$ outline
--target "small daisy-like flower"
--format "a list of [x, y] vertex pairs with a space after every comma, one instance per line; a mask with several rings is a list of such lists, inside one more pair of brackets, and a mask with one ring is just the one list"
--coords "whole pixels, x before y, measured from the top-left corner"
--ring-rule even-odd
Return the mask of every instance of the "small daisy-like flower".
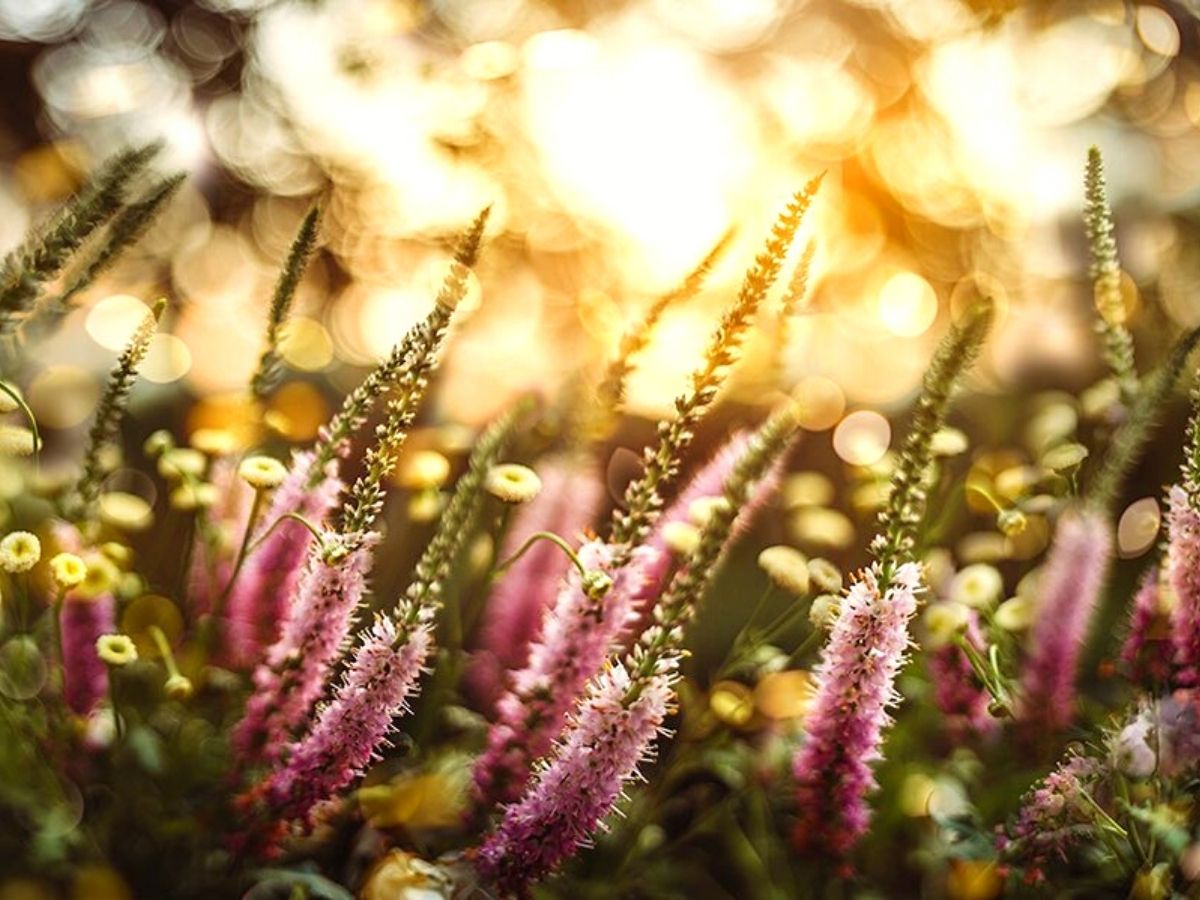
[[525, 466], [517, 464], [500, 464], [492, 467], [486, 476], [485, 489], [492, 495], [506, 503], [518, 504], [528, 502], [538, 495], [541, 489], [541, 480], [533, 470]]
[[430, 450], [422, 450], [414, 453], [407, 459], [400, 472], [399, 481], [402, 486], [411, 490], [427, 490], [441, 487], [449, 477], [451, 470], [451, 465], [448, 459], [440, 453]]
[[813, 627], [822, 630], [828, 630], [835, 622], [840, 612], [841, 600], [840, 596], [836, 594], [822, 594], [813, 599], [809, 609], [809, 620]]
[[1022, 631], [1031, 625], [1035, 617], [1036, 609], [1031, 599], [1025, 596], [1017, 596], [1007, 600], [997, 608], [993, 619], [997, 626], [1007, 631]]
[[168, 698], [178, 701], [185, 701], [191, 698], [194, 692], [194, 686], [191, 680], [185, 676], [180, 674], [173, 674], [167, 678], [164, 687], [165, 692]]
[[190, 511], [209, 508], [215, 504], [218, 498], [218, 491], [215, 485], [206, 482], [198, 483], [190, 483], [186, 482], [180, 484], [171, 491], [169, 501], [171, 508], [181, 511]]
[[145, 531], [153, 522], [153, 510], [149, 503], [140, 496], [124, 492], [108, 492], [99, 497], [98, 508], [100, 520], [113, 527], [133, 532]]
[[41, 546], [37, 537], [31, 533], [24, 531], [17, 531], [6, 535], [0, 542], [0, 568], [10, 573], [21, 573], [29, 570], [41, 559]]
[[970, 612], [968, 606], [960, 602], [952, 600], [935, 603], [929, 606], [924, 614], [923, 622], [928, 635], [928, 647], [941, 647], [951, 643], [956, 636], [967, 629], [970, 618]]
[[19, 457], [31, 456], [37, 448], [37, 442], [34, 433], [26, 427], [5, 424], [0, 426], [0, 456]]
[[800, 551], [785, 545], [776, 545], [764, 549], [759, 555], [757, 561], [759, 566], [776, 586], [792, 594], [799, 596], [807, 594], [810, 587], [811, 578], [807, 559]]
[[74, 554], [65, 552], [55, 555], [50, 561], [50, 566], [53, 579], [61, 588], [69, 588], [77, 586], [85, 580], [87, 573], [87, 566], [83, 559]]
[[1004, 585], [1002, 576], [995, 567], [985, 563], [976, 563], [965, 567], [956, 574], [950, 583], [949, 594], [950, 599], [975, 609], [987, 609], [998, 603], [1003, 596]]
[[283, 482], [287, 475], [287, 469], [280, 461], [264, 456], [251, 456], [243, 460], [239, 466], [238, 471], [239, 476], [257, 490], [266, 490], [276, 487]]
[[686, 522], [675, 521], [664, 523], [662, 530], [662, 535], [664, 543], [669, 551], [674, 555], [684, 557], [691, 555], [699, 545], [700, 539], [700, 532], [696, 527]]
[[811, 582], [821, 593], [836, 594], [841, 591], [843, 584], [843, 577], [841, 571], [831, 562], [822, 558], [815, 558], [808, 561], [807, 566]]
[[86, 560], [87, 570], [84, 580], [79, 584], [77, 592], [85, 599], [93, 599], [112, 592], [115, 588], [120, 578], [121, 572], [115, 563], [105, 556], [96, 554], [90, 555]]
[[167, 480], [181, 480], [185, 478], [198, 478], [203, 476], [208, 464], [206, 455], [193, 447], [167, 449], [160, 458], [157, 466], [159, 474]]
[[122, 667], [136, 661], [138, 656], [135, 644], [129, 636], [117, 633], [101, 635], [96, 642], [96, 649], [98, 657], [109, 666]]

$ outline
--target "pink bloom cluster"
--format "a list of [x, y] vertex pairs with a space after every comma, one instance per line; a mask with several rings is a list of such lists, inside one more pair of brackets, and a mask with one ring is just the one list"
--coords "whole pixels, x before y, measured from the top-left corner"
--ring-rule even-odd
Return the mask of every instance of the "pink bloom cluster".
[[287, 604], [295, 595], [303, 563], [312, 545], [312, 535], [301, 523], [281, 518], [290, 513], [299, 514], [319, 527], [335, 506], [344, 486], [337, 474], [337, 459], [330, 461], [316, 487], [311, 487], [315, 457], [313, 451], [295, 452], [288, 476], [276, 490], [259, 522], [257, 539], [275, 526], [246, 560], [228, 599], [227, 651], [236, 665], [250, 666], [261, 660], [262, 651], [278, 638], [281, 625], [288, 613]]
[[1129, 630], [1122, 647], [1121, 659], [1129, 679], [1145, 686], [1166, 683], [1171, 674], [1171, 633], [1169, 617], [1163, 608], [1158, 568], [1154, 566], [1144, 577], [1135, 595], [1130, 614]]
[[361, 642], [332, 701], [322, 710], [308, 735], [295, 744], [284, 765], [268, 780], [265, 795], [274, 812], [285, 819], [305, 819], [318, 806], [361, 776], [390, 731], [394, 718], [407, 710], [407, 702], [413, 692], [433, 644], [431, 626], [424, 622], [409, 630], [401, 630], [391, 617], [378, 617]]
[[[979, 734], [990, 734], [996, 730], [997, 721], [989, 712], [991, 696], [980, 682], [965, 652], [959, 646], [949, 643], [929, 650], [924, 655], [933, 687], [935, 703], [946, 718], [950, 734], [960, 736], [969, 731]], [[976, 611], [970, 609], [964, 638], [982, 655], [986, 648]]]
[[618, 663], [598, 675], [551, 760], [522, 799], [507, 808], [501, 825], [479, 849], [475, 862], [478, 873], [505, 895], [522, 891], [528, 884], [548, 874], [583, 845], [615, 805], [624, 787], [646, 756], [670, 711], [672, 699], [673, 666], [667, 665], [634, 686], [626, 669]]
[[1068, 725], [1075, 715], [1076, 677], [1080, 655], [1103, 584], [1112, 551], [1111, 529], [1105, 516], [1099, 511], [1085, 508], [1064, 513], [1058, 523], [1054, 540], [1041, 580], [1038, 613], [1030, 638], [1030, 646], [1021, 681], [1022, 695], [1018, 714], [1027, 723], [1057, 730]]
[[[479, 708], [491, 712], [503, 689], [505, 673], [527, 665], [530, 647], [546, 610], [551, 607], [570, 562], [561, 549], [548, 541], [538, 541], [510, 567], [488, 598], [486, 617], [464, 681]], [[589, 460], [561, 454], [538, 465], [543, 487], [535, 500], [518, 508], [499, 557], [504, 560], [514, 554], [533, 533], [550, 532], [574, 541], [594, 519], [604, 495], [603, 483]]]
[[234, 730], [233, 739], [244, 763], [277, 760], [295, 729], [303, 722], [324, 689], [331, 666], [350, 629], [353, 614], [363, 596], [378, 534], [372, 533], [348, 535], [326, 534], [324, 546], [313, 548], [298, 585], [295, 601], [287, 611], [281, 635], [269, 649], [265, 663], [259, 665], [254, 672], [255, 691], [247, 702], [245, 714]]
[[532, 762], [548, 752], [565, 722], [565, 717], [589, 679], [597, 673], [609, 652], [637, 617], [634, 599], [641, 586], [643, 551], [635, 551], [633, 560], [618, 571], [611, 571], [617, 549], [594, 538], [579, 548], [578, 559], [589, 572], [611, 582], [607, 590], [586, 584], [578, 569], [572, 567], [543, 623], [540, 636], [532, 645], [527, 666], [515, 673], [510, 687], [497, 703], [497, 719], [489, 730], [486, 749], [475, 765], [474, 775], [476, 802], [481, 807], [517, 799], [528, 779]]
[[114, 598], [107, 593], [91, 599], [68, 596], [62, 605], [60, 617], [64, 687], [64, 698], [70, 710], [85, 717], [101, 702], [108, 690], [108, 673], [106, 665], [98, 656], [96, 642], [101, 635], [116, 632]]
[[1022, 866], [1027, 880], [1034, 883], [1045, 880], [1045, 866], [1055, 859], [1065, 860], [1067, 851], [1076, 840], [1090, 833], [1094, 829], [1095, 812], [1083, 793], [1091, 793], [1103, 774], [1103, 766], [1095, 759], [1073, 754], [1064, 761], [1027, 796], [1015, 823], [1007, 832], [1001, 831], [997, 838], [997, 847], [1006, 857]]
[[863, 571], [849, 587], [816, 669], [817, 687], [806, 725], [806, 736], [793, 761], [799, 817], [793, 839], [800, 852], [827, 854], [842, 862], [867, 829], [871, 813], [865, 797], [876, 785], [871, 765], [881, 758], [882, 735], [891, 720], [886, 710], [898, 700], [893, 683], [907, 656], [909, 622], [916, 610], [922, 577], [920, 565], [911, 562], [898, 565], [885, 592], [881, 593], [876, 568]]
[[1177, 485], [1170, 490], [1168, 498], [1168, 542], [1167, 576], [1176, 600], [1172, 620], [1172, 629], [1177, 683], [1184, 686], [1200, 686], [1200, 513], [1190, 504], [1186, 491]]

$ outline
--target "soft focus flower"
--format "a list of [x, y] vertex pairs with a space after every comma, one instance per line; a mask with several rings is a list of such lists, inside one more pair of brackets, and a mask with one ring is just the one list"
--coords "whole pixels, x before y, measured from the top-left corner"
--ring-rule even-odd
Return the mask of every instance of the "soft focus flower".
[[536, 473], [528, 467], [517, 464], [499, 464], [492, 467], [487, 476], [485, 483], [485, 489], [494, 496], [506, 503], [517, 504], [526, 503], [534, 499], [542, 489], [542, 482]]
[[807, 558], [800, 551], [785, 545], [775, 545], [762, 550], [757, 559], [758, 564], [775, 586], [798, 597], [807, 594], [810, 586], [810, 575]]
[[1013, 537], [1023, 534], [1028, 526], [1028, 519], [1020, 509], [1011, 508], [1000, 511], [997, 516], [997, 527], [1005, 536]]
[[200, 428], [193, 432], [188, 440], [192, 447], [210, 457], [226, 456], [237, 450], [239, 445], [237, 438], [232, 432], [224, 429], [210, 428]]
[[1171, 488], [1168, 498], [1168, 552], [1166, 564], [1167, 578], [1174, 594], [1174, 610], [1172, 614], [1172, 633], [1174, 645], [1174, 662], [1178, 669], [1176, 676], [1178, 684], [1195, 687], [1200, 681], [1200, 512], [1191, 506], [1187, 493], [1178, 485]]
[[817, 590], [830, 594], [838, 594], [843, 588], [843, 577], [841, 572], [832, 562], [820, 557], [809, 560], [807, 565], [811, 582]]
[[282, 463], [275, 459], [264, 456], [252, 456], [243, 460], [238, 467], [238, 475], [257, 490], [267, 490], [279, 486], [285, 479], [287, 475], [287, 469]]
[[122, 667], [136, 661], [138, 657], [136, 647], [133, 641], [128, 635], [116, 633], [101, 635], [96, 641], [96, 652], [100, 659], [107, 664], [114, 667]]
[[476, 870], [502, 893], [519, 892], [554, 869], [588, 840], [611, 809], [662, 727], [671, 705], [671, 675], [653, 675], [631, 700], [629, 674], [620, 663], [607, 668], [597, 678], [548, 767], [539, 774], [535, 786], [518, 802], [506, 807], [502, 823], [480, 848], [476, 858]]
[[92, 599], [82, 599], [73, 594], [67, 597], [61, 608], [60, 617], [64, 687], [64, 698], [69, 708], [78, 715], [88, 716], [108, 691], [108, 671], [98, 652], [98, 641], [101, 636], [112, 632], [115, 627], [115, 602], [111, 595], [103, 594]]
[[[991, 694], [982, 686], [964, 649], [951, 642], [944, 642], [939, 646], [927, 646], [924, 657], [933, 687], [935, 704], [945, 717], [950, 735], [961, 736], [966, 730], [987, 735], [995, 730], [998, 721], [988, 712], [992, 699]], [[986, 647], [979, 625], [978, 613], [972, 609], [959, 606], [965, 613], [964, 620], [955, 630], [981, 655], [985, 655]], [[937, 604], [931, 609], [947, 604]]]
[[688, 519], [692, 525], [701, 529], [709, 520], [715, 511], [728, 507], [728, 500], [722, 496], [702, 496], [692, 501], [689, 505], [687, 511]]
[[1026, 630], [1033, 622], [1036, 612], [1036, 606], [1031, 598], [1024, 596], [1016, 596], [1005, 601], [998, 607], [993, 617], [995, 624], [1004, 630], [1013, 632]]
[[0, 568], [9, 573], [21, 573], [29, 571], [41, 558], [41, 544], [37, 537], [30, 532], [22, 531], [8, 533], [0, 542]]
[[399, 481], [402, 486], [411, 490], [421, 491], [441, 487], [447, 480], [451, 472], [450, 462], [443, 454], [430, 450], [422, 450], [414, 453], [404, 462], [399, 474]]
[[664, 525], [662, 537], [664, 545], [674, 556], [685, 557], [694, 552], [700, 541], [700, 532], [695, 526], [687, 522], [672, 521]]
[[149, 503], [140, 496], [124, 492], [106, 492], [99, 497], [98, 508], [101, 521], [113, 527], [127, 531], [138, 532], [146, 530], [153, 522], [153, 510]]
[[957, 636], [965, 631], [970, 620], [972, 610], [964, 604], [956, 601], [943, 601], [929, 605], [923, 616], [923, 623], [928, 636], [928, 647], [933, 648], [941, 648], [952, 643]]
[[50, 561], [50, 567], [53, 578], [60, 588], [73, 588], [83, 582], [87, 574], [87, 566], [83, 559], [72, 553], [58, 553]]
[[871, 813], [865, 796], [876, 786], [871, 765], [881, 757], [882, 733], [891, 720], [886, 710], [898, 700], [893, 681], [905, 661], [909, 621], [915, 613], [921, 584], [921, 567], [911, 562], [898, 565], [885, 592], [878, 590], [878, 573], [874, 568], [863, 571], [846, 592], [841, 610], [826, 643], [816, 673], [817, 689], [807, 721], [804, 742], [797, 752], [792, 768], [797, 785], [798, 820], [793, 840], [800, 852], [826, 854], [842, 861], [866, 831]]
[[814, 598], [810, 606], [808, 617], [811, 625], [816, 629], [825, 630], [831, 629], [838, 617], [841, 606], [841, 596], [837, 594], [821, 594]]
[[192, 511], [211, 508], [219, 499], [219, 492], [217, 486], [208, 482], [184, 482], [173, 488], [169, 496], [169, 503], [172, 509], [180, 511]]
[[199, 478], [203, 476], [208, 466], [208, 460], [204, 453], [196, 449], [171, 447], [163, 450], [157, 466], [159, 474], [165, 479], [175, 481], [187, 478]]
[[393, 849], [378, 862], [368, 875], [361, 892], [362, 900], [440, 900], [454, 896], [453, 878], [433, 864], [401, 850]]
[[1126, 775], [1140, 779], [1146, 778], [1153, 774], [1157, 765], [1158, 752], [1156, 747], [1157, 737], [1149, 710], [1143, 709], [1115, 735], [1110, 744], [1110, 753], [1114, 768]]
[[[170, 432], [164, 429], [160, 429], [151, 433], [143, 443], [143, 450], [147, 456], [154, 458], [166, 453], [174, 448], [174, 439]], [[160, 474], [163, 474], [160, 467]]]
[[952, 579], [949, 589], [949, 599], [976, 609], [987, 609], [998, 603], [1003, 596], [1003, 579], [1000, 573], [994, 566], [984, 563], [975, 563], [960, 570]]
[[1157, 565], [1152, 567], [1143, 578], [1134, 597], [1130, 613], [1129, 630], [1122, 647], [1121, 658], [1128, 675], [1133, 681], [1147, 686], [1166, 683], [1170, 676], [1173, 652], [1172, 633], [1169, 604], [1164, 602], [1164, 591]]
[[118, 583], [121, 573], [115, 563], [107, 556], [96, 554], [90, 554], [86, 557], [87, 571], [84, 579], [78, 587], [76, 593], [85, 598], [95, 598], [113, 591]]
[[0, 424], [0, 456], [13, 456], [22, 457], [31, 456], [37, 448], [36, 438], [32, 430], [25, 427], [5, 424]]
[[1023, 720], [1055, 729], [1066, 726], [1074, 718], [1076, 673], [1080, 654], [1103, 583], [1112, 550], [1111, 530], [1104, 516], [1095, 510], [1083, 509], [1064, 513], [1058, 524], [1054, 542], [1040, 582], [1040, 598], [1021, 681], [1022, 697], [1018, 713]]
[[168, 677], [164, 684], [164, 690], [168, 698], [177, 701], [185, 701], [191, 698], [194, 693], [194, 686], [191, 680], [187, 677], [181, 674], [173, 674]]
[[6, 381], [0, 381], [0, 385], [4, 389], [0, 389], [0, 414], [7, 414], [15, 411], [20, 407], [12, 395], [15, 394], [19, 397], [21, 392], [15, 386]]

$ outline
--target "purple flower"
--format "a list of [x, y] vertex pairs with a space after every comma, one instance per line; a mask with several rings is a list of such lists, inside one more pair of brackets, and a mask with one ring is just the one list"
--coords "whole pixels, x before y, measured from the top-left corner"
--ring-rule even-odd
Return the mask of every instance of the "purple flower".
[[249, 666], [261, 660], [262, 650], [277, 640], [281, 625], [288, 613], [287, 604], [294, 597], [306, 557], [312, 545], [312, 534], [300, 523], [283, 517], [290, 513], [298, 514], [319, 526], [335, 507], [344, 486], [337, 474], [338, 462], [331, 459], [316, 487], [310, 487], [315, 456], [312, 451], [295, 452], [288, 477], [276, 490], [259, 522], [256, 540], [276, 525], [246, 560], [228, 599], [227, 652], [236, 665]]
[[507, 808], [501, 824], [479, 849], [475, 861], [476, 871], [502, 893], [516, 893], [553, 870], [588, 840], [619, 799], [622, 789], [644, 759], [671, 708], [673, 668], [669, 665], [637, 682], [637, 691], [630, 690], [634, 683], [624, 666], [616, 663], [595, 679], [573, 722], [556, 748], [554, 757], [521, 800]]
[[575, 704], [589, 678], [597, 674], [608, 653], [635, 619], [633, 599], [640, 587], [642, 551], [635, 551], [634, 559], [618, 572], [609, 571], [616, 549], [596, 538], [585, 543], [578, 552], [579, 561], [591, 573], [587, 584], [576, 567], [571, 568], [543, 622], [541, 634], [532, 645], [527, 665], [513, 675], [510, 687], [497, 703], [497, 718], [488, 732], [487, 745], [474, 770], [476, 802], [481, 807], [517, 799], [526, 783], [532, 762], [546, 753], [562, 729], [567, 711]]
[[1096, 510], [1084, 508], [1064, 513], [1058, 524], [1053, 545], [1041, 577], [1039, 605], [1021, 680], [1022, 695], [1018, 710], [1020, 719], [1039, 727], [1056, 730], [1068, 725], [1074, 717], [1076, 693], [1075, 683], [1080, 654], [1100, 593], [1112, 551], [1111, 529], [1104, 515]]
[[424, 622], [405, 632], [389, 617], [379, 617], [361, 642], [333, 699], [321, 712], [308, 735], [295, 744], [284, 766], [270, 777], [264, 794], [274, 813], [287, 819], [306, 819], [314, 809], [361, 776], [390, 731], [394, 718], [407, 710], [407, 704], [433, 645], [431, 626]]
[[[992, 697], [980, 682], [965, 652], [952, 642], [926, 650], [925, 660], [934, 690], [935, 703], [946, 718], [948, 728], [952, 736], [961, 737], [967, 732], [974, 732], [981, 735], [994, 733], [998, 721], [988, 712]], [[970, 609], [968, 614], [964, 638], [982, 655], [986, 653], [986, 644], [980, 631], [977, 611]]]
[[885, 592], [880, 594], [878, 567], [864, 570], [848, 589], [816, 670], [816, 692], [806, 724], [806, 736], [793, 761], [799, 817], [793, 839], [800, 852], [826, 854], [842, 862], [867, 829], [871, 813], [865, 797], [876, 785], [871, 764], [880, 759], [883, 731], [892, 721], [886, 710], [898, 700], [893, 683], [907, 656], [909, 622], [916, 610], [918, 593], [922, 590], [920, 565], [911, 562], [898, 565]]
[[1171, 488], [1168, 498], [1168, 547], [1167, 570], [1168, 579], [1175, 596], [1175, 606], [1172, 618], [1172, 626], [1177, 683], [1184, 686], [1196, 686], [1200, 681], [1200, 513], [1189, 502], [1187, 492], [1178, 485]]
[[1091, 834], [1094, 829], [1095, 811], [1085, 795], [1092, 792], [1104, 773], [1104, 767], [1096, 759], [1072, 754], [1041, 782], [1025, 799], [1015, 823], [1006, 833], [1002, 831], [997, 837], [997, 847], [1005, 857], [1023, 867], [1028, 881], [1039, 882], [1045, 879], [1045, 868], [1053, 859], [1066, 860], [1069, 847], [1080, 838]]
[[[523, 667], [528, 662], [530, 643], [535, 638], [545, 611], [551, 607], [570, 562], [561, 549], [548, 541], [538, 541], [508, 570], [490, 595], [480, 629], [477, 646], [465, 677], [466, 686], [479, 708], [492, 711], [502, 689], [505, 672]], [[520, 507], [507, 534], [500, 558], [509, 558], [532, 534], [549, 531], [574, 542], [594, 519], [604, 495], [604, 484], [588, 460], [561, 454], [547, 460], [537, 468], [544, 487], [533, 501]]]
[[1128, 676], [1132, 681], [1147, 686], [1166, 683], [1171, 674], [1171, 627], [1169, 611], [1164, 607], [1157, 566], [1153, 566], [1144, 576], [1134, 599], [1130, 614], [1129, 630], [1121, 651], [1121, 658]]
[[60, 616], [64, 689], [64, 698], [69, 708], [78, 715], [86, 716], [99, 704], [108, 691], [108, 668], [97, 654], [96, 641], [101, 635], [116, 632], [114, 598], [107, 593], [90, 600], [71, 594], [63, 601]]
[[246, 763], [277, 760], [294, 730], [303, 722], [325, 688], [327, 674], [350, 630], [353, 614], [364, 594], [378, 535], [374, 532], [363, 534], [327, 534], [322, 546], [313, 547], [297, 588], [296, 600], [288, 610], [279, 639], [268, 649], [267, 658], [254, 672], [255, 690], [248, 701], [245, 714], [234, 730], [234, 744]]

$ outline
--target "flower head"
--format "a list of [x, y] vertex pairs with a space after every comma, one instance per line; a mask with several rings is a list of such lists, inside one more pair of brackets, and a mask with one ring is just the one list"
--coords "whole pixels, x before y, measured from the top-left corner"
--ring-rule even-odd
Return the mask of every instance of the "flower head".
[[530, 468], [517, 464], [500, 464], [492, 467], [487, 476], [484, 488], [491, 494], [506, 503], [517, 504], [529, 502], [536, 497], [541, 490], [542, 484], [537, 474]]
[[802, 596], [808, 593], [811, 580], [807, 559], [800, 551], [785, 545], [777, 545], [761, 550], [757, 560], [759, 566], [776, 586], [796, 596]]
[[1168, 497], [1168, 549], [1166, 565], [1167, 580], [1174, 595], [1175, 605], [1171, 617], [1171, 630], [1174, 648], [1174, 662], [1177, 668], [1176, 680], [1180, 685], [1195, 686], [1200, 683], [1200, 513], [1192, 503], [1185, 489], [1177, 485], [1170, 490]]
[[27, 427], [4, 424], [0, 424], [0, 456], [19, 457], [31, 456], [37, 448], [37, 441], [33, 432]]
[[131, 493], [114, 491], [100, 495], [98, 504], [101, 521], [113, 527], [132, 532], [145, 531], [153, 522], [153, 510], [149, 503], [141, 497]]
[[164, 691], [170, 699], [182, 702], [191, 698], [194, 693], [194, 686], [192, 680], [181, 674], [176, 673], [169, 676], [164, 684]]
[[50, 561], [50, 569], [55, 582], [62, 588], [76, 587], [83, 582], [87, 575], [87, 566], [83, 559], [74, 554], [65, 552], [55, 555]]
[[267, 490], [281, 485], [287, 476], [287, 469], [282, 463], [275, 459], [264, 456], [251, 456], [243, 460], [238, 467], [239, 476], [257, 490]]
[[9, 573], [21, 573], [29, 571], [41, 558], [41, 544], [37, 537], [30, 532], [22, 531], [8, 533], [0, 542], [0, 568]]
[[138, 656], [135, 644], [128, 635], [117, 633], [101, 635], [96, 641], [96, 652], [101, 660], [112, 667], [122, 667], [136, 661]]

